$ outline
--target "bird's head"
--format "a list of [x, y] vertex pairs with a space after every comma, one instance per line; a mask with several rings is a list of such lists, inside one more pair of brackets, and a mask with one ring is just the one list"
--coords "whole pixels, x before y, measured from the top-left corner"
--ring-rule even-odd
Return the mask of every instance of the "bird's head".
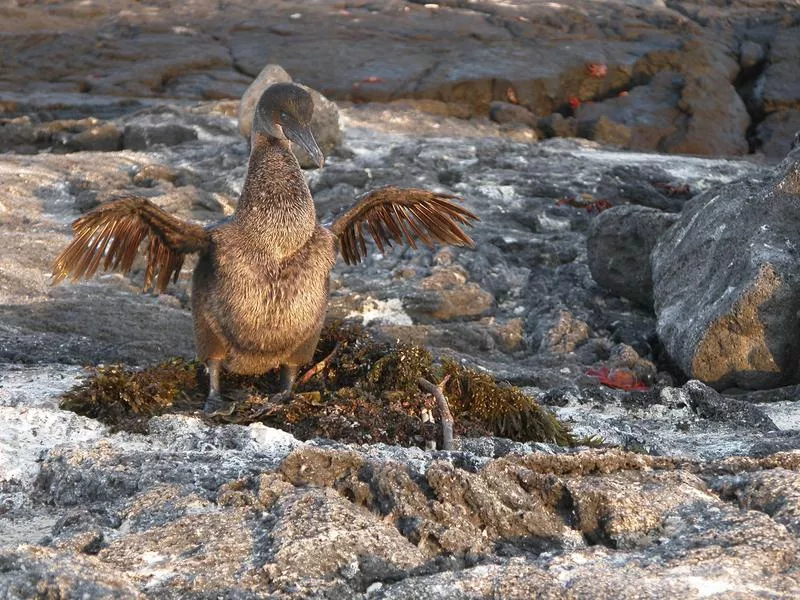
[[256, 107], [253, 122], [253, 133], [258, 133], [279, 139], [287, 139], [296, 143], [302, 147], [321, 168], [324, 163], [324, 156], [316, 142], [310, 128], [313, 111], [313, 100], [310, 94], [303, 88], [293, 83], [277, 83], [267, 88], [263, 93]]

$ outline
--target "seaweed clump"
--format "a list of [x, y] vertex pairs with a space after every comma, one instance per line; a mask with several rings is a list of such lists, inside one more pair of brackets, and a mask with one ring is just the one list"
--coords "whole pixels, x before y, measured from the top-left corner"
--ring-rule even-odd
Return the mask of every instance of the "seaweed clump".
[[147, 423], [151, 417], [170, 412], [179, 412], [190, 407], [192, 392], [198, 387], [197, 364], [176, 358], [144, 370], [132, 370], [121, 365], [99, 366], [93, 369], [89, 377], [61, 396], [60, 407], [88, 417], [97, 419], [111, 427], [112, 431], [124, 430], [140, 433], [147, 431]]
[[444, 382], [443, 390], [450, 404], [456, 434], [463, 436], [497, 435], [519, 441], [537, 441], [567, 445], [576, 443], [569, 429], [517, 387], [496, 382], [490, 375], [469, 369], [447, 359], [437, 363], [429, 351], [416, 345], [377, 340], [360, 326], [350, 323], [334, 322], [325, 327], [312, 365], [299, 377], [292, 400], [287, 403], [273, 396], [278, 387], [277, 374], [255, 377], [222, 374], [222, 392], [237, 403], [235, 412], [230, 417], [208, 417], [201, 412], [207, 389], [202, 364], [175, 359], [147, 369], [137, 370], [118, 365], [95, 368], [89, 377], [62, 397], [61, 407], [98, 419], [114, 428], [143, 433], [150, 417], [167, 413], [188, 413], [198, 415], [212, 423], [233, 422], [243, 424], [259, 422], [291, 432], [301, 440], [323, 437], [350, 443], [381, 442], [400, 445], [420, 445], [436, 433], [422, 423], [421, 415], [425, 409], [436, 411], [434, 399], [419, 389], [418, 381], [421, 377], [435, 384]]
[[446, 358], [443, 363], [443, 372], [449, 376], [443, 390], [451, 405], [451, 410], [457, 420], [468, 420], [489, 429], [494, 436], [504, 437], [517, 441], [533, 441], [554, 443], [563, 446], [572, 445], [576, 442], [570, 431], [550, 412], [542, 407], [518, 387], [497, 382], [488, 374], [465, 368]]

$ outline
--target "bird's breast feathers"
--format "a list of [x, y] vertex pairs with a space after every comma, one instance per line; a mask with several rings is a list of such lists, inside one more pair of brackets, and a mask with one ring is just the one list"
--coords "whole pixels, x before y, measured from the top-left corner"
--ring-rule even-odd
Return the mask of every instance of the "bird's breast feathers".
[[236, 346], [251, 349], [268, 349], [278, 340], [285, 344], [287, 336], [294, 339], [307, 328], [314, 328], [326, 311], [329, 274], [335, 259], [333, 237], [320, 226], [307, 244], [293, 256], [280, 262], [270, 258], [229, 251], [219, 253], [215, 258], [217, 276], [215, 281], [214, 308], [218, 320], [225, 324], [226, 334]]

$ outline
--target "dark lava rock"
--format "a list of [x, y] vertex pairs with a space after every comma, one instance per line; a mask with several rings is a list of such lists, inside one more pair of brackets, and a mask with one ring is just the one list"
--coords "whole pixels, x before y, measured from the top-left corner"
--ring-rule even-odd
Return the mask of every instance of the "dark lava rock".
[[800, 500], [800, 483], [792, 471], [780, 467], [766, 471], [728, 475], [710, 480], [710, 488], [719, 494], [721, 498], [739, 505], [744, 510], [756, 510], [767, 514], [796, 535], [800, 534], [800, 514], [797, 510], [797, 505]]
[[559, 113], [555, 113], [543, 118], [538, 121], [538, 126], [542, 131], [545, 137], [576, 137], [578, 134], [578, 123], [574, 117], [565, 117]]
[[665, 146], [665, 151], [687, 154], [726, 156], [747, 154], [749, 148], [746, 139], [746, 133], [751, 121], [746, 106], [734, 87], [723, 75], [716, 73], [686, 76], [678, 106], [682, 113], [690, 116], [684, 132], [679, 133], [672, 141]]
[[654, 306], [658, 321], [658, 333], [673, 361], [689, 376], [717, 387], [735, 386], [758, 389], [796, 382], [800, 379], [799, 361], [800, 327], [797, 317], [800, 306], [800, 273], [798, 269], [796, 233], [800, 216], [800, 153], [794, 150], [769, 176], [756, 179], [747, 179], [709, 190], [688, 203], [677, 222], [662, 236], [652, 255]]
[[791, 108], [797, 109], [800, 104], [800, 78], [792, 74], [798, 63], [797, 58], [800, 53], [800, 26], [795, 26], [777, 32], [774, 38], [770, 40], [770, 47], [767, 66], [764, 72], [763, 99], [765, 111], [770, 112], [782, 109]]
[[790, 430], [786, 431], [772, 431], [762, 437], [747, 449], [747, 455], [755, 457], [764, 457], [781, 452], [796, 450], [800, 447], [800, 433], [796, 430]]
[[800, 109], [787, 109], [770, 114], [756, 127], [756, 134], [762, 145], [760, 150], [769, 158], [782, 158], [793, 148], [792, 144], [795, 137], [795, 132], [800, 131]]
[[750, 40], [742, 42], [740, 49], [739, 60], [740, 66], [744, 69], [750, 69], [758, 65], [765, 57], [765, 48], [760, 44]]
[[[638, 409], [619, 405], [624, 392], [599, 383], [650, 384], [655, 369], [650, 351], [654, 317], [594, 284], [587, 264], [585, 233], [595, 215], [584, 206], [559, 203], [565, 197], [591, 197], [604, 175], [623, 163], [651, 184], [681, 180], [699, 190], [742, 174], [767, 172], [748, 163], [617, 153], [578, 140], [550, 140], [533, 146], [485, 136], [455, 139], [421, 137], [413, 120], [406, 136], [381, 130], [394, 115], [370, 127], [355, 125], [347, 132], [352, 156], [334, 156], [328, 169], [308, 174], [324, 223], [351, 207], [354, 195], [379, 184], [415, 185], [439, 190], [442, 173], [482, 220], [473, 231], [477, 248], [374, 251], [361, 265], [338, 265], [332, 277], [331, 310], [384, 319], [367, 325], [393, 336], [418, 336], [434, 350], [448, 348], [453, 359], [490, 370], [506, 380], [531, 383], [589, 444], [614, 444], [660, 455], [496, 441], [466, 442], [458, 452], [429, 452], [380, 444], [349, 446], [328, 440], [301, 441], [259, 424], [215, 426], [194, 415], [152, 417], [145, 434], [111, 433], [95, 420], [56, 408], [58, 397], [82, 371], [54, 362], [150, 364], [173, 355], [192, 356], [191, 319], [186, 307], [187, 273], [159, 299], [138, 294], [143, 272], [138, 266], [130, 280], [113, 274], [79, 286], [46, 287], [48, 270], [82, 204], [120, 194], [145, 193], [174, 215], [207, 223], [223, 217], [222, 208], [199, 210], [197, 202], [215, 193], [232, 204], [247, 164], [246, 148], [228, 112], [181, 106], [138, 115], [137, 122], [186, 124], [218, 135], [148, 153], [3, 155], [0, 162], [8, 197], [3, 201], [0, 330], [0, 419], [9, 448], [0, 448], [0, 597], [291, 598], [411, 598], [646, 597], [696, 597], [716, 572], [744, 595], [766, 589], [771, 598], [795, 598], [798, 587], [798, 543], [790, 526], [800, 459], [795, 452], [759, 459], [732, 456], [771, 436], [706, 390], [693, 401], [687, 388], [662, 388], [658, 401]], [[732, 501], [708, 490], [708, 477], [752, 472], [754, 485]], [[767, 469], [788, 473], [761, 490], [756, 485]], [[340, 413], [328, 412], [330, 428], [343, 426]], [[362, 421], [348, 426], [355, 433], [366, 430]], [[397, 404], [411, 420], [418, 412]], [[786, 434], [783, 449], [798, 442]], [[412, 307], [426, 323], [414, 323]]]
[[679, 181], [675, 181], [674, 177], [656, 165], [638, 166], [626, 164], [614, 166], [603, 173], [595, 195], [615, 205], [626, 203], [639, 205], [672, 212], [679, 212], [685, 203], [691, 196], [691, 190], [687, 184]]
[[[611, 450], [589, 450], [555, 454], [548, 451], [529, 451], [492, 459], [463, 452], [437, 453], [378, 446], [300, 445], [266, 427], [209, 428], [194, 418], [160, 416], [150, 437], [133, 441], [118, 438], [55, 448], [41, 461], [48, 478], [40, 479], [37, 515], [60, 509], [69, 513], [50, 528], [64, 542], [57, 547], [25, 545], [0, 549], [0, 596], [14, 598], [49, 594], [54, 597], [359, 597], [420, 598], [563, 597], [579, 589], [579, 597], [691, 597], [710, 569], [736, 574], [737, 586], [772, 590], [771, 598], [791, 598], [797, 564], [798, 461], [792, 454], [704, 463]], [[89, 556], [81, 541], [98, 536], [99, 529], [109, 531], [107, 540]], [[80, 508], [72, 508], [73, 494], [62, 494], [70, 486], [82, 489]], [[110, 483], [123, 493], [108, 493]], [[69, 531], [73, 544], [62, 538]], [[679, 568], [687, 577], [674, 577]]]
[[689, 407], [701, 418], [716, 421], [731, 423], [738, 426], [755, 428], [763, 432], [774, 431], [778, 429], [774, 422], [761, 410], [752, 404], [745, 401], [723, 396], [712, 388], [696, 380], [691, 380], [681, 387], [687, 394]]
[[[631, 130], [631, 148], [677, 152], [732, 154], [748, 151], [744, 130], [749, 118], [733, 86], [741, 72], [763, 70], [763, 105], [767, 113], [799, 107], [797, 6], [788, 0], [731, 1], [722, 6], [693, 2], [601, 2], [576, 0], [563, 10], [550, 3], [465, 3], [461, 0], [343, 5], [333, 0], [311, 3], [295, 0], [232, 6], [208, 0], [196, 0], [188, 12], [180, 4], [151, 7], [134, 2], [121, 12], [112, 4], [81, 4], [79, 0], [65, 0], [53, 11], [49, 4], [23, 3], [0, 20], [7, 55], [0, 67], [0, 89], [21, 94], [62, 93], [101, 97], [159, 97], [190, 99], [237, 98], [267, 62], [283, 65], [300, 81], [338, 101], [381, 102], [410, 99], [466, 109], [470, 116], [485, 116], [493, 102], [512, 99], [539, 118], [556, 113], [567, 115], [577, 103], [604, 107], [588, 120], [605, 116]], [[677, 86], [666, 90], [657, 79], [668, 72], [678, 75]]]
[[137, 588], [126, 575], [122, 575], [113, 567], [105, 564], [93, 557], [69, 550], [56, 550], [35, 546], [21, 546], [14, 548], [0, 548], [0, 593], [5, 598], [62, 598], [67, 597], [136, 599], [142, 597]]
[[632, 205], [622, 205], [604, 211], [592, 221], [587, 238], [587, 261], [593, 278], [602, 286], [647, 308], [651, 308], [653, 303], [650, 258], [650, 253], [661, 235], [666, 230], [677, 220], [678, 216], [650, 208]]
[[[627, 139], [625, 146], [634, 149], [656, 149], [667, 152], [710, 155], [737, 155], [747, 153], [748, 147], [745, 137], [750, 118], [743, 101], [726, 77], [717, 73], [697, 75], [664, 70], [656, 74], [647, 85], [634, 88], [628, 94], [600, 102], [583, 104], [576, 114], [582, 130], [586, 129], [594, 139], [619, 144]], [[594, 124], [603, 117], [626, 129], [611, 129], [613, 136], [609, 138], [608, 126], [601, 128], [599, 137]]]
[[648, 84], [635, 87], [626, 94], [598, 102], [584, 103], [576, 112], [576, 117], [579, 123], [594, 123], [604, 116], [613, 122], [626, 126], [630, 131], [630, 139], [627, 147], [638, 150], [649, 149], [664, 150], [681, 128], [682, 115], [677, 106], [684, 79], [678, 73], [671, 71], [661, 71], [652, 77]]
[[0, 120], [0, 151], [22, 154], [34, 153], [41, 150], [50, 149], [56, 153], [67, 153], [83, 151], [116, 151], [122, 149], [122, 133], [115, 124], [101, 121], [93, 117], [81, 119], [57, 119], [45, 122], [37, 123], [28, 116], [23, 116], [12, 119]]
[[54, 147], [54, 151], [63, 151], [62, 148], [70, 152], [85, 151], [116, 151], [122, 149], [122, 133], [116, 125], [112, 123], [105, 123], [97, 126], [88, 128], [78, 133], [59, 136], [54, 141], [60, 142], [61, 147]]
[[579, 123], [579, 135], [583, 137], [607, 144], [623, 147], [628, 147], [632, 137], [632, 133], [631, 128], [623, 124], [613, 121], [603, 114], [598, 119], [590, 121], [583, 121]]
[[404, 298], [404, 305], [408, 313], [424, 322], [428, 320], [461, 320], [482, 315], [490, 312], [495, 300], [492, 294], [476, 283], [468, 280], [469, 274], [463, 267], [456, 265], [433, 267], [431, 275], [419, 281], [417, 291]]
[[192, 128], [177, 124], [154, 125], [150, 126], [137, 124], [132, 124], [125, 127], [123, 137], [123, 141], [125, 149], [140, 151], [149, 149], [155, 146], [173, 146], [197, 139], [197, 132]]
[[495, 101], [490, 104], [489, 111], [489, 118], [494, 121], [501, 124], [510, 123], [521, 123], [527, 125], [533, 125], [535, 121], [535, 117], [531, 111], [525, 107], [507, 102], [499, 101]]

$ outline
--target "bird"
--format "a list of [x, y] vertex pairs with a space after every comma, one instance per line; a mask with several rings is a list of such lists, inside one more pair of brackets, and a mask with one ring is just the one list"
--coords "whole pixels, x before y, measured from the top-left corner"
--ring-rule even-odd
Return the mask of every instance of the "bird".
[[328, 228], [319, 223], [311, 193], [289, 143], [294, 142], [303, 148], [321, 169], [325, 161], [310, 129], [314, 101], [306, 90], [293, 83], [278, 83], [266, 88], [256, 106], [251, 134], [248, 165], [241, 195], [233, 214], [205, 227], [174, 217], [144, 197], [126, 196], [100, 205], [72, 222], [73, 238], [52, 264], [52, 284], [90, 278], [101, 268], [128, 274], [141, 248], [146, 260], [143, 289], [161, 293], [177, 279], [187, 255], [199, 254], [192, 276], [191, 302], [197, 357], [206, 367], [210, 389], [203, 410], [209, 414], [231, 414], [235, 405], [220, 394], [220, 370], [246, 375], [261, 375], [280, 368], [280, 394], [291, 394], [299, 367], [312, 361], [327, 310], [330, 273], [339, 252], [347, 264], [360, 263], [367, 254], [366, 228], [380, 251], [403, 241], [416, 250], [417, 240], [432, 248], [435, 242], [474, 248], [474, 243], [462, 226], [472, 226], [479, 217], [459, 204], [456, 196], [417, 188], [381, 187], [366, 193]]

